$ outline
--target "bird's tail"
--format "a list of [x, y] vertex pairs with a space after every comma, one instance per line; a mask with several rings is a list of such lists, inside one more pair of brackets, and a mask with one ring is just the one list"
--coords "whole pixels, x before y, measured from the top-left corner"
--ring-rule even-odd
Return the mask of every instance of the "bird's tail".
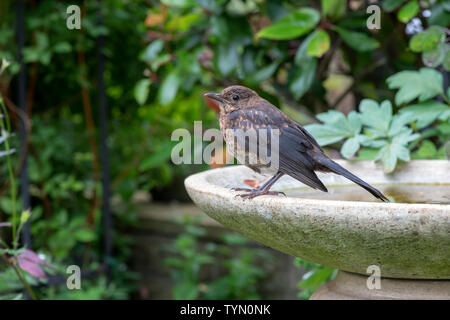
[[343, 176], [362, 187], [369, 192], [374, 196], [379, 199], [385, 202], [389, 202], [389, 200], [377, 189], [373, 187], [347, 170], [338, 164], [327, 157], [325, 156], [320, 158], [320, 164], [335, 173]]

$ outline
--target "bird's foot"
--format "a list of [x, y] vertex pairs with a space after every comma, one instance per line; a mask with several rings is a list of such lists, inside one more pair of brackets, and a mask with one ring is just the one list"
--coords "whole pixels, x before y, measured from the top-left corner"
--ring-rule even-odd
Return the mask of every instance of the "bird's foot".
[[286, 196], [286, 194], [282, 192], [265, 190], [263, 189], [256, 189], [238, 188], [234, 188], [231, 190], [238, 191], [248, 191], [248, 193], [244, 193], [236, 195], [244, 199], [252, 199], [259, 196], [266, 195], [282, 195]]

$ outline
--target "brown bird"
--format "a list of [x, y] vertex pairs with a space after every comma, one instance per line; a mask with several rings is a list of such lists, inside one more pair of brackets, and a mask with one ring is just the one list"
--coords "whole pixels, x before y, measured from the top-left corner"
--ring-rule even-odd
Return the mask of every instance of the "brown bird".
[[[274, 175], [266, 183], [255, 189], [234, 188], [236, 191], [249, 191], [238, 196], [250, 199], [258, 196], [270, 194], [281, 194], [270, 190], [271, 186], [282, 176], [286, 174], [315, 189], [327, 192], [327, 189], [314, 172], [332, 172], [343, 176], [364, 188], [377, 198], [388, 202], [389, 200], [378, 190], [362, 180], [332, 160], [327, 156], [314, 138], [305, 129], [251, 89], [241, 86], [231, 86], [226, 88], [220, 93], [206, 93], [205, 97], [217, 101], [220, 109], [219, 116], [220, 127], [229, 151], [242, 163], [259, 173]], [[258, 148], [262, 142], [267, 143], [266, 147], [271, 150], [275, 142], [274, 137], [278, 137], [278, 145], [276, 151], [278, 155], [278, 166], [268, 165], [268, 160], [273, 159], [271, 152], [261, 153], [259, 149], [253, 148], [247, 133], [254, 129], [257, 137], [256, 142]], [[259, 135], [261, 130], [265, 130], [265, 134]]]

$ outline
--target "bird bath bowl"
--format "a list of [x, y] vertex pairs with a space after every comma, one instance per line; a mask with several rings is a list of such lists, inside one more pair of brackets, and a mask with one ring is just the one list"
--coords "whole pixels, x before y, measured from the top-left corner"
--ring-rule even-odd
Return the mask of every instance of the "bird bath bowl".
[[[311, 298], [320, 299], [450, 299], [450, 161], [426, 161], [418, 160], [400, 165], [393, 175], [384, 174], [380, 166], [371, 161], [348, 162], [338, 161], [341, 165], [377, 188], [390, 198], [396, 199], [396, 203], [384, 203], [377, 200], [364, 190], [342, 177], [332, 174], [317, 174], [329, 190], [329, 194], [314, 190], [285, 175], [273, 186], [272, 190], [285, 192], [287, 196], [261, 196], [251, 200], [245, 200], [235, 196], [239, 193], [229, 188], [242, 186], [245, 179], [263, 180], [262, 176], [243, 166], [234, 166], [205, 171], [188, 177], [185, 182], [186, 189], [195, 204], [211, 217], [227, 227], [267, 246], [288, 254], [339, 269], [338, 275], [333, 281], [318, 289]], [[381, 278], [377, 287], [372, 268], [368, 271], [369, 265], [378, 268]]]

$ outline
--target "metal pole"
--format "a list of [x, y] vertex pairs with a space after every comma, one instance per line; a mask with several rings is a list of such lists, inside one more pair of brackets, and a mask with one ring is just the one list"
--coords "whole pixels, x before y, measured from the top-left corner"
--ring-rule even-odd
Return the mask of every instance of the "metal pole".
[[[26, 109], [26, 72], [25, 65], [23, 61], [23, 49], [25, 41], [25, 34], [24, 30], [25, 26], [24, 19], [24, 13], [25, 9], [23, 0], [17, 0], [17, 32], [18, 54], [18, 61], [20, 65], [20, 70], [18, 76], [18, 106], [23, 116], [27, 116]], [[23, 159], [22, 170], [20, 174], [20, 193], [23, 205], [23, 210], [30, 209], [29, 182], [27, 159], [27, 135], [25, 119], [21, 117], [19, 119], [20, 125], [19, 138], [20, 136], [21, 153], [23, 153]], [[23, 243], [27, 248], [31, 248], [30, 220], [25, 225], [22, 232], [22, 239]]]
[[[104, 80], [105, 60], [105, 56], [103, 55], [104, 41], [104, 35], [98, 35], [97, 42], [98, 79], [99, 101], [100, 134], [100, 156], [102, 181], [102, 214], [104, 234], [105, 264], [107, 277], [110, 282], [111, 278], [111, 271], [112, 241], [112, 220], [110, 208], [110, 178], [109, 155], [107, 144], [107, 108], [105, 86]], [[98, 17], [98, 25], [103, 25], [103, 20], [101, 8], [101, 1], [99, 0]]]

